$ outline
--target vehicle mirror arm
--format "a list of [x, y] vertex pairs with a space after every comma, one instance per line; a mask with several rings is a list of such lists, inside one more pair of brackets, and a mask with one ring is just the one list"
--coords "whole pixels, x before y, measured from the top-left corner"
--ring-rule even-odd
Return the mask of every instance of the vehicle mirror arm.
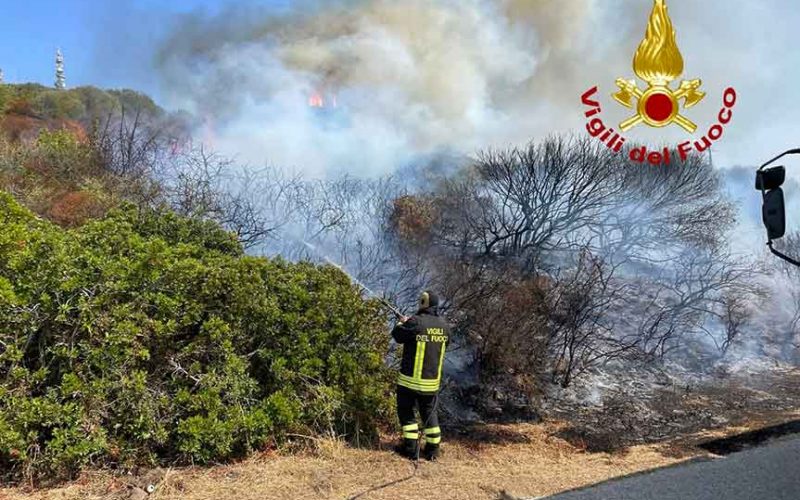
[[800, 267], [800, 261], [794, 259], [782, 253], [774, 248], [772, 240], [771, 240], [766, 244], [769, 248], [771, 253], [784, 260], [795, 266]]
[[796, 149], [791, 149], [784, 152], [772, 159], [766, 162], [759, 167], [758, 171], [763, 171], [763, 169], [778, 160], [788, 155], [800, 154], [800, 148], [794, 148]]

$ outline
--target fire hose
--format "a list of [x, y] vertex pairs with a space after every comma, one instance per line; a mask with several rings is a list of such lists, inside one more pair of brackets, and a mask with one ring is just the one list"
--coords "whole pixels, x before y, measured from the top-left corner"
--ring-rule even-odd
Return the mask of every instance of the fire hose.
[[329, 264], [335, 267], [348, 276], [351, 280], [362, 288], [368, 295], [378, 299], [383, 306], [400, 320], [405, 316], [399, 309], [384, 298], [379, 296], [368, 287], [353, 276], [342, 266], [326, 255], [318, 250], [316, 246], [305, 240], [296, 238], [295, 239], [311, 250], [319, 255]]
[[385, 298], [379, 297], [377, 298], [385, 308], [396, 316], [398, 320], [404, 318], [403, 313], [395, 306], [389, 302]]

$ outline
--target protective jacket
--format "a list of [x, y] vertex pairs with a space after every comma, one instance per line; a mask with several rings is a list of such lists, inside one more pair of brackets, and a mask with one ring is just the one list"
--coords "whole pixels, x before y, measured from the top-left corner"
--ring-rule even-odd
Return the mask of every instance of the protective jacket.
[[438, 315], [435, 308], [421, 309], [417, 314], [404, 323], [398, 323], [392, 331], [392, 335], [395, 341], [403, 345], [403, 352], [398, 381], [398, 385], [405, 387], [419, 393], [436, 393], [440, 387], [445, 351], [451, 333], [450, 328], [446, 321]]

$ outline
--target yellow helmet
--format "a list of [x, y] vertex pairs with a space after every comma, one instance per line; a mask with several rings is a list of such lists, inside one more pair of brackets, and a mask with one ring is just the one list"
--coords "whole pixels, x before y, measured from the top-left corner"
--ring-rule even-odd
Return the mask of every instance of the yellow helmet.
[[426, 290], [421, 295], [419, 301], [419, 308], [422, 309], [435, 308], [439, 306], [439, 297], [433, 292]]

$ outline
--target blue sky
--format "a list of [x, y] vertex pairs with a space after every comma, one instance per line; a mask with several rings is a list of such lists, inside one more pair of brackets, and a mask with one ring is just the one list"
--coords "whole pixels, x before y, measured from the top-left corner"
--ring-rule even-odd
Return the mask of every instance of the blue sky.
[[[4, 69], [6, 82], [36, 82], [51, 86], [54, 80], [54, 56], [56, 48], [60, 46], [65, 55], [68, 85], [72, 87], [89, 84], [108, 88], [131, 87], [158, 95], [157, 81], [143, 62], [147, 61], [159, 37], [163, 35], [177, 15], [196, 11], [217, 12], [230, 2], [219, 0], [10, 0], [3, 2], [0, 26], [0, 68]], [[291, 0], [239, 0], [236, 4], [253, 4], [278, 8], [287, 6]]]

